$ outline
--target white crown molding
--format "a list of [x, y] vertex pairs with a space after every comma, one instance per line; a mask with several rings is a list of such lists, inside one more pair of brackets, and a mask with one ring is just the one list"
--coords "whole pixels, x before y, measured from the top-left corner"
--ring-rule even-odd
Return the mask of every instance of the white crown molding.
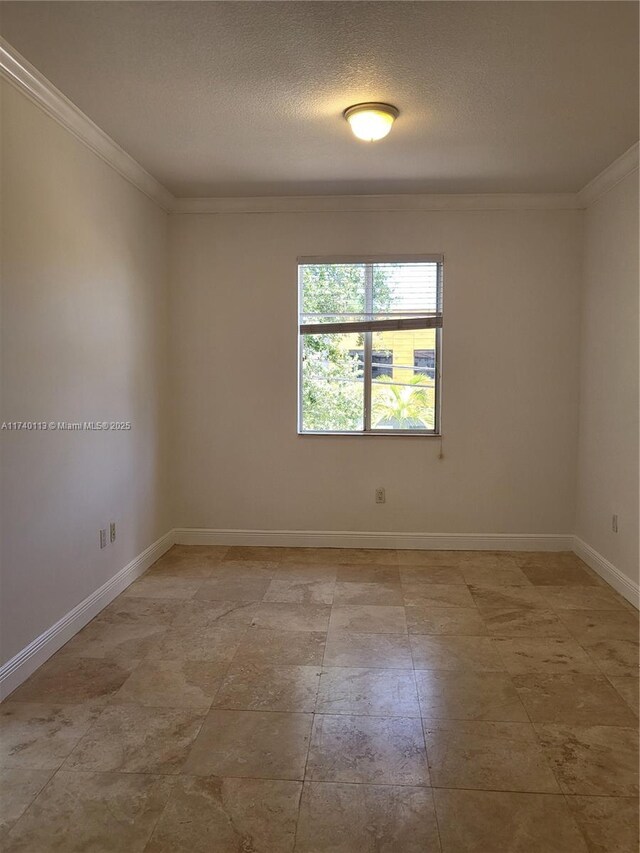
[[637, 142], [596, 176], [577, 194], [580, 206], [587, 208], [608, 192], [633, 171], [638, 169], [639, 163], [639, 157], [640, 143]]
[[640, 598], [640, 589], [638, 585], [624, 574], [602, 555], [578, 536], [573, 536], [573, 549], [576, 554], [605, 581], [617, 591], [637, 609], [639, 608]]
[[571, 535], [545, 534], [449, 534], [409, 532], [351, 531], [283, 530], [214, 529], [201, 528], [176, 528], [173, 532], [174, 544], [191, 545], [249, 545], [285, 547], [369, 548], [425, 550], [509, 550], [536, 551], [571, 551], [573, 540]]
[[7, 42], [0, 37], [0, 74], [27, 96], [52, 118], [60, 124], [123, 177], [167, 212], [174, 207], [174, 196], [91, 120]]
[[571, 193], [552, 193], [548, 194], [435, 194], [306, 196], [227, 198], [179, 198], [175, 200], [174, 212], [181, 214], [235, 214], [258, 213], [308, 213], [420, 211], [553, 210], [574, 210], [580, 207], [577, 196]]
[[79, 631], [118, 595], [144, 572], [173, 545], [173, 531], [169, 531], [146, 549], [97, 590], [90, 595], [3, 665], [0, 669], [0, 700], [5, 698]]
[[582, 209], [592, 204], [639, 166], [639, 142], [634, 145], [592, 180], [579, 193], [445, 194], [431, 194], [304, 196], [177, 198], [101, 129], [5, 40], [0, 37], [0, 74], [122, 176], [166, 211], [184, 214], [305, 213], [370, 212], [565, 210]]

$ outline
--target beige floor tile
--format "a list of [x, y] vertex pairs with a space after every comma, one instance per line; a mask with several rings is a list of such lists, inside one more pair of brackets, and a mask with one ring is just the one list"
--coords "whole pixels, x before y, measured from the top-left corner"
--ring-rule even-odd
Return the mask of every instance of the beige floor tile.
[[430, 785], [421, 722], [418, 718], [316, 715], [308, 758], [306, 778], [315, 781], [367, 783], [399, 785]]
[[58, 655], [70, 655], [78, 657], [105, 658], [116, 660], [144, 659], [166, 634], [168, 629], [166, 625], [156, 624], [146, 621], [129, 623], [93, 620], [60, 649]]
[[171, 625], [172, 631], [181, 629], [198, 630], [214, 628], [230, 628], [247, 627], [251, 625], [260, 604], [260, 602], [199, 600], [193, 599], [186, 602], [174, 619]]
[[277, 580], [297, 580], [309, 582], [335, 582], [339, 567], [335, 564], [326, 563], [300, 562], [281, 562], [277, 564], [277, 570], [273, 577]]
[[493, 616], [483, 612], [482, 614], [490, 634], [496, 637], [523, 637], [556, 638], [570, 638], [569, 632], [557, 615], [550, 610], [521, 608], [510, 613]]
[[400, 584], [384, 583], [337, 582], [335, 586], [334, 604], [359, 604], [403, 606], [403, 596]]
[[214, 708], [265, 711], [314, 712], [321, 668], [317, 666], [271, 666], [235, 663], [226, 675], [213, 703]]
[[528, 674], [513, 676], [514, 684], [532, 722], [565, 723], [579, 725], [634, 725], [636, 721], [632, 711], [603, 675], [575, 674]]
[[458, 551], [426, 550], [396, 550], [397, 561], [400, 566], [405, 565], [417, 565], [451, 567], [458, 567], [463, 561], [462, 552]]
[[[236, 853], [389, 853], [439, 850], [432, 796], [438, 797], [442, 851], [452, 853], [637, 853], [638, 614], [573, 554], [175, 546], [18, 689], [0, 708], [0, 767], [7, 767], [0, 823], [0, 848], [27, 853], [119, 851]], [[306, 768], [307, 779], [297, 835], [294, 822]]]
[[400, 577], [403, 583], [410, 582], [430, 583], [442, 585], [465, 584], [466, 581], [460, 568], [449, 566], [407, 565], [400, 566]]
[[492, 569], [503, 568], [511, 568], [519, 565], [518, 558], [519, 552], [482, 550], [458, 551], [458, 558], [461, 566], [483, 567]]
[[396, 565], [398, 561], [395, 549], [369, 549], [359, 548], [355, 549], [343, 548], [323, 549], [330, 562], [335, 561], [337, 565], [346, 564], [381, 565]]
[[294, 578], [276, 578], [271, 581], [264, 597], [264, 602], [282, 602], [331, 605], [333, 602], [335, 581], [310, 578], [312, 579], [296, 577]]
[[624, 609], [623, 599], [610, 588], [603, 586], [537, 586], [536, 588], [551, 607], [555, 610], [609, 610]]
[[304, 547], [302, 548], [284, 547], [280, 549], [280, 555], [279, 559], [281, 563], [288, 563], [307, 564], [316, 563], [334, 566], [338, 565], [337, 556], [340, 549]]
[[494, 643], [508, 671], [513, 674], [536, 673], [597, 673], [597, 667], [581, 646], [574, 639], [542, 638], [495, 638]]
[[624, 677], [614, 676], [606, 676], [610, 682], [627, 703], [637, 716], [640, 712], [640, 683], [638, 678], [625, 676]]
[[257, 609], [252, 621], [254, 627], [276, 630], [322, 632], [327, 632], [331, 607], [327, 605], [313, 604], [298, 604], [278, 602], [262, 602]]
[[208, 661], [172, 660], [149, 660], [142, 663], [123, 685], [114, 698], [119, 703], [131, 703], [154, 707], [208, 709], [221, 684], [227, 665]]
[[478, 636], [487, 634], [488, 630], [480, 612], [474, 607], [465, 608], [461, 607], [433, 607], [427, 604], [407, 605], [405, 609], [409, 633], [416, 634], [450, 635], [463, 636]]
[[462, 565], [460, 570], [465, 582], [468, 584], [493, 587], [500, 586], [526, 586], [530, 585], [530, 581], [520, 568], [515, 565], [508, 566], [500, 565], [479, 566], [477, 565]]
[[625, 728], [612, 725], [592, 726], [570, 726], [554, 724], [534, 724], [545, 753], [554, 770], [563, 791], [568, 794], [620, 796], [638, 796], [638, 727]]
[[195, 594], [195, 599], [202, 599], [222, 601], [261, 601], [270, 584], [270, 580], [244, 575], [240, 575], [233, 578], [213, 578], [204, 581]]
[[250, 628], [244, 626], [234, 627], [220, 627], [184, 625], [179, 627], [172, 627], [167, 632], [151, 650], [147, 656], [148, 660], [189, 660], [208, 661], [220, 664], [230, 663]]
[[168, 799], [172, 783], [168, 778], [146, 774], [116, 773], [83, 773], [59, 771], [15, 825], [5, 840], [4, 853], [115, 853], [142, 853], [154, 827]]
[[396, 634], [369, 634], [338, 631], [330, 631], [327, 637], [326, 647], [324, 657], [324, 665], [334, 667], [376, 667], [388, 669], [413, 669], [413, 664], [409, 639], [406, 635]]
[[640, 845], [638, 822], [638, 803], [635, 797], [630, 798], [570, 796], [566, 798], [570, 809], [586, 840], [589, 853], [637, 853]]
[[310, 738], [313, 714], [222, 710], [211, 710], [207, 716], [200, 732], [194, 743], [184, 768], [184, 773], [188, 775], [207, 776], [216, 775], [220, 776], [299, 780], [303, 778]]
[[639, 635], [639, 624], [637, 616], [627, 611], [619, 610], [592, 610], [588, 611], [568, 610], [558, 610], [558, 616], [580, 643], [584, 640], [613, 639], [622, 639], [638, 641]]
[[306, 562], [325, 563], [334, 565], [349, 564], [397, 564], [396, 553], [394, 549], [360, 549], [338, 548], [282, 548], [280, 559], [284, 562]]
[[511, 613], [522, 608], [550, 609], [548, 605], [537, 589], [531, 585], [507, 585], [469, 584], [469, 589], [475, 604], [484, 615], [495, 616]]
[[220, 562], [221, 558], [203, 554], [192, 554], [182, 551], [171, 550], [153, 564], [145, 575], [149, 577], [167, 577], [174, 576], [179, 578], [204, 579], [210, 576], [214, 566]]
[[98, 615], [90, 624], [107, 622], [111, 624], [141, 624], [145, 623], [162, 627], [167, 627], [183, 608], [185, 604], [183, 600], [175, 599], [160, 599], [137, 597], [128, 597], [120, 595], [102, 611]]
[[599, 586], [599, 582], [596, 576], [584, 565], [569, 564], [565, 565], [560, 564], [542, 565], [523, 566], [522, 571], [531, 583], [537, 586]]
[[77, 745], [65, 763], [64, 769], [78, 771], [111, 771], [141, 773], [174, 774], [180, 771], [192, 742], [200, 730], [205, 713], [181, 708], [149, 708], [136, 705], [114, 705], [106, 708], [90, 730]]
[[417, 581], [403, 581], [402, 586], [405, 604], [410, 605], [422, 604], [426, 606], [439, 607], [462, 607], [466, 608], [473, 607], [474, 603], [468, 588], [465, 584], [442, 584]]
[[0, 767], [45, 770], [53, 770], [59, 768], [81, 738], [88, 731], [100, 714], [103, 704], [59, 705], [15, 702], [11, 701], [0, 705]]
[[172, 555], [179, 559], [181, 557], [189, 560], [200, 559], [208, 559], [213, 562], [216, 562], [224, 559], [229, 549], [229, 545], [188, 545], [176, 544], [167, 552], [166, 556]]
[[210, 579], [231, 580], [239, 576], [249, 576], [263, 580], [270, 580], [277, 575], [279, 563], [275, 561], [254, 560], [242, 561], [237, 560], [233, 561], [224, 561], [217, 564], [212, 568]]
[[534, 568], [551, 569], [555, 568], [559, 570], [577, 566], [578, 567], [584, 568], [586, 564], [572, 552], [521, 552], [515, 556], [516, 563], [522, 568]]
[[511, 679], [506, 673], [485, 672], [425, 670], [415, 672], [422, 717], [430, 719], [506, 721], [525, 722], [529, 719]]
[[145, 853], [251, 853], [293, 853], [298, 808], [302, 783], [289, 781], [209, 777], [205, 778], [182, 777], [177, 780], [168, 803], [154, 831]]
[[497, 650], [494, 640], [487, 637], [456, 636], [411, 635], [412, 656], [415, 669], [458, 670], [468, 670], [480, 672], [497, 672], [506, 670], [504, 664]]
[[54, 770], [35, 770], [15, 768], [1, 770], [2, 777], [0, 803], [0, 845], [4, 850], [4, 842], [9, 831], [30, 805], [38, 794], [42, 790], [53, 774]]
[[449, 790], [435, 789], [434, 794], [443, 853], [589, 853], [584, 840], [562, 795], [482, 791]]
[[184, 599], [192, 598], [203, 582], [203, 578], [187, 578], [172, 576], [163, 576], [146, 574], [129, 586], [122, 594], [125, 597]]
[[404, 607], [399, 606], [371, 605], [334, 605], [331, 610], [331, 616], [329, 624], [330, 631], [343, 631], [357, 633], [374, 633], [407, 634], [406, 620]]
[[369, 668], [325, 667], [322, 672], [316, 707], [316, 714], [337, 714], [420, 717], [420, 713], [413, 670]]
[[440, 848], [432, 796], [428, 789], [419, 787], [361, 784], [357, 785], [316, 782], [305, 782], [300, 810], [295, 853], [396, 853], [437, 853]]
[[322, 664], [325, 647], [326, 632], [287, 631], [257, 628], [251, 628], [245, 634], [234, 656], [234, 664], [282, 665], [317, 666]]
[[230, 546], [227, 551], [224, 557], [224, 562], [235, 562], [256, 561], [277, 562], [282, 559], [282, 554], [285, 549], [278, 547], [254, 546]]
[[396, 584], [400, 582], [400, 572], [397, 564], [340, 564], [337, 566], [336, 579], [338, 582], [357, 583], [394, 583]]
[[[480, 600], [474, 595], [480, 613], [490, 634], [494, 636], [515, 637], [545, 637], [570, 638], [570, 633], [558, 614], [552, 610], [536, 603], [528, 603], [519, 604], [514, 601], [510, 603], [505, 600], [504, 606], [487, 604]], [[497, 597], [494, 592], [493, 601]]]
[[615, 639], [601, 639], [597, 640], [583, 639], [581, 643], [585, 650], [595, 662], [600, 671], [607, 675], [618, 676], [632, 676], [637, 678], [639, 674], [639, 641]]
[[75, 704], [99, 700], [106, 701], [119, 690], [138, 664], [138, 660], [128, 661], [122, 660], [118, 661], [88, 658], [76, 658], [69, 655], [54, 655], [10, 696], [12, 701]]
[[298, 560], [292, 559], [283, 559], [277, 565], [277, 570], [274, 577], [279, 578], [300, 578], [310, 580], [324, 580], [335, 581], [340, 565], [334, 561], [329, 561], [325, 551], [324, 559], [311, 560], [305, 559]]
[[560, 789], [551, 768], [546, 759], [532, 726], [528, 723], [465, 721], [431, 721], [425, 719], [423, 723], [431, 780], [433, 787], [551, 793], [559, 793]]

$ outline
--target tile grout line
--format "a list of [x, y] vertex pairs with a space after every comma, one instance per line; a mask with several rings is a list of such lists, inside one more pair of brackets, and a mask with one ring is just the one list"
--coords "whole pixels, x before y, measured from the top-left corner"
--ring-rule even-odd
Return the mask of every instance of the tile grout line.
[[51, 785], [53, 781], [60, 769], [61, 768], [56, 768], [52, 773], [50, 777], [31, 801], [15, 823], [11, 827], [7, 836], [11, 835], [21, 822], [31, 810], [40, 796], [44, 794], [45, 790]]
[[145, 841], [142, 853], [147, 850], [157, 827], [166, 810], [168, 807], [173, 795], [177, 784], [178, 776], [169, 777], [165, 774], [157, 774], [164, 778], [171, 778], [172, 784], [164, 806], [160, 809], [157, 817], [153, 824]]
[[[416, 692], [420, 717], [421, 728], [425, 751], [425, 759], [431, 793], [431, 798], [437, 833], [439, 846], [441, 852], [443, 850], [442, 841], [442, 835], [440, 828], [436, 798], [432, 782], [431, 765], [429, 757], [429, 752], [425, 730], [425, 718], [423, 715], [423, 710], [422, 703], [415, 675], [415, 662], [414, 665], [414, 679], [416, 688]], [[412, 659], [413, 661], [413, 648], [410, 643]]]
[[[98, 775], [147, 776], [177, 780], [181, 778], [194, 779], [214, 778], [274, 782], [290, 782], [300, 784], [307, 782], [315, 784], [362, 786], [386, 788], [408, 788], [494, 793], [519, 794], [526, 796], [535, 795], [551, 797], [562, 797], [568, 800], [586, 797], [605, 801], [612, 800], [636, 800], [635, 795], [623, 794], [591, 794], [582, 792], [570, 793], [560, 789], [554, 792], [531, 789], [526, 790], [503, 787], [472, 787], [463, 785], [457, 786], [449, 784], [442, 785], [373, 781], [356, 781], [325, 779], [304, 779], [282, 776], [240, 776], [229, 773], [204, 775], [180, 772], [172, 774], [161, 772], [137, 770], [81, 770], [67, 769], [62, 772], [71, 775]], [[37, 797], [51, 781], [58, 771], [56, 769], [40, 791]], [[2, 768], [6, 769], [21, 769], [19, 768]], [[33, 772], [48, 772], [35, 770]]]
[[297, 838], [303, 798], [305, 791], [305, 784], [307, 780], [307, 772], [308, 768], [310, 751], [312, 746], [315, 727], [315, 720], [316, 716], [315, 711], [317, 704], [320, 685], [320, 681], [324, 667], [324, 656], [326, 653], [326, 639], [327, 635], [325, 633], [325, 646], [323, 652], [323, 661], [321, 665], [321, 672], [316, 689], [316, 696], [314, 704], [314, 710], [312, 714], [311, 725], [309, 731], [309, 741], [305, 757], [305, 763], [302, 775], [300, 794], [298, 805], [296, 824], [294, 834], [292, 851], [295, 853], [295, 849], [297, 845]]

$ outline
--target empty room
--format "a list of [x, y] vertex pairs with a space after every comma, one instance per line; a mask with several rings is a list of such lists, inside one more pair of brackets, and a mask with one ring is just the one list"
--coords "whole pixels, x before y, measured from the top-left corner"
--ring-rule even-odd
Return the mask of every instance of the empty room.
[[639, 360], [639, 2], [397, 1], [8, 2], [0, 2], [1, 471], [0, 850], [11, 853], [638, 853]]

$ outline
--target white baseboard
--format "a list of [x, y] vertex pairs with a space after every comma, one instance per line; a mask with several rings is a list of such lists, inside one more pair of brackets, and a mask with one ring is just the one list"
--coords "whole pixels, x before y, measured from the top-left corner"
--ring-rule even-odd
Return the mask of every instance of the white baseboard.
[[183, 545], [240, 545], [304, 547], [369, 548], [389, 549], [462, 550], [571, 551], [574, 538], [570, 535], [500, 534], [450, 534], [407, 532], [398, 532], [271, 530], [249, 530], [190, 528], [176, 528], [173, 533], [175, 543]]
[[173, 531], [170, 531], [147, 548], [114, 576], [8, 661], [0, 669], [0, 700], [6, 697], [93, 618], [131, 583], [143, 573], [173, 545]]
[[640, 587], [629, 578], [597, 551], [577, 536], [573, 536], [573, 550], [582, 560], [634, 606], [638, 609], [640, 602]]

